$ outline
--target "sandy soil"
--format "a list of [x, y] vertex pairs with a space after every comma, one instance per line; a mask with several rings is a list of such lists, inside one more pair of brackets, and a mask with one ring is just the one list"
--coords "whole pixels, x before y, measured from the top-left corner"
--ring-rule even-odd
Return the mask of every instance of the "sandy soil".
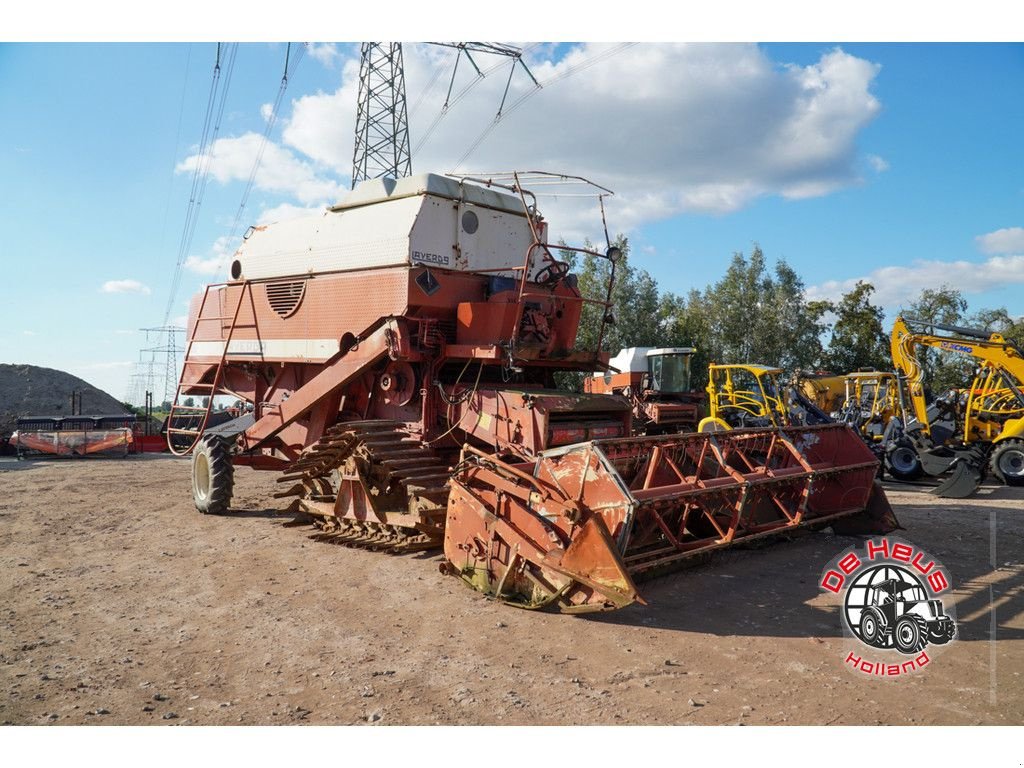
[[763, 724], [770, 723], [1021, 724], [1024, 715], [1024, 489], [986, 488], [984, 496], [955, 504], [936, 500], [917, 487], [887, 486], [907, 538], [944, 562], [953, 575], [960, 636], [928, 668], [901, 680], [869, 679], [844, 668], [845, 649], [835, 605], [816, 588], [823, 564], [857, 540], [824, 533], [733, 555], [642, 585], [650, 604], [592, 618], [530, 613], [492, 603], [438, 572], [438, 555], [396, 557], [312, 542], [308, 530], [274, 514], [273, 476], [239, 469], [234, 515], [202, 517], [191, 507], [187, 461], [150, 457], [121, 460], [0, 462], [0, 722], [7, 724], [434, 724]]

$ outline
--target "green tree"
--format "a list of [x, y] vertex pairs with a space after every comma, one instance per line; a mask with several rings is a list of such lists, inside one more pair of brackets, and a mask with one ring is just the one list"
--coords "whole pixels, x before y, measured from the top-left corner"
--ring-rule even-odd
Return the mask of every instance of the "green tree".
[[[943, 352], [933, 349], [921, 348], [917, 354], [923, 370], [925, 385], [936, 395], [941, 395], [952, 389], [967, 387], [971, 382], [976, 364], [973, 358], [955, 353]], [[948, 325], [964, 325], [968, 304], [959, 290], [945, 284], [937, 289], [923, 289], [916, 300], [902, 313], [904, 317]]]
[[707, 385], [707, 366], [715, 357], [719, 350], [714, 346], [709, 317], [704, 295], [696, 289], [692, 289], [685, 297], [669, 292], [662, 295], [659, 307], [659, 322], [664, 334], [662, 346], [673, 347], [694, 347], [696, 351], [691, 359], [691, 388], [702, 389]]
[[785, 261], [777, 261], [773, 274], [769, 273], [763, 251], [756, 245], [749, 258], [735, 252], [723, 279], [705, 289], [699, 303], [692, 298], [684, 304], [691, 315], [698, 307], [707, 318], [705, 327], [692, 318], [687, 320], [690, 328], [700, 329], [705, 338], [705, 346], [710, 357], [719, 363], [761, 363], [790, 369], [815, 367], [822, 356], [821, 334], [825, 329], [823, 318], [828, 306], [818, 302], [806, 302], [803, 281]]
[[837, 303], [828, 303], [828, 309], [836, 316], [824, 361], [824, 367], [838, 374], [851, 372], [863, 367], [869, 367], [887, 371], [892, 368], [888, 336], [884, 327], [885, 314], [882, 308], [872, 304], [870, 298], [875, 289], [870, 283], [858, 281], [854, 288], [842, 296]]
[[[614, 355], [623, 347], [638, 346], [659, 346], [663, 344], [659, 318], [660, 295], [657, 282], [647, 271], [630, 264], [628, 237], [619, 233], [611, 243], [622, 251], [622, 256], [614, 266], [614, 282], [611, 299], [612, 306], [609, 313], [614, 322], [604, 325], [600, 348]], [[560, 258], [570, 263], [577, 275], [578, 288], [585, 299], [605, 300], [612, 267], [610, 260], [587, 253], [581, 254], [562, 249]], [[587, 303], [583, 309], [575, 347], [581, 350], [597, 350], [602, 330], [602, 320], [606, 315], [605, 309], [601, 304]], [[559, 377], [559, 385], [577, 390], [582, 387], [582, 374], [566, 374]], [[597, 247], [587, 240], [583, 246], [590, 251], [598, 251]]]
[[758, 349], [763, 349], [765, 355], [779, 366], [789, 371], [814, 368], [819, 365], [823, 355], [821, 337], [826, 327], [823, 319], [827, 308], [819, 302], [807, 302], [805, 298], [805, 287], [801, 278], [783, 259], [776, 263], [774, 279], [769, 282], [768, 300], [763, 310], [764, 319], [756, 325], [762, 332], [757, 335]]
[[726, 273], [719, 282], [705, 290], [704, 305], [708, 315], [711, 336], [714, 340], [715, 362], [724, 363], [754, 362], [757, 356], [761, 362], [769, 362], [756, 353], [757, 347], [754, 328], [762, 322], [765, 299], [769, 289], [770, 279], [766, 273], [764, 256], [760, 248], [756, 246], [748, 261], [741, 252], [734, 253]]

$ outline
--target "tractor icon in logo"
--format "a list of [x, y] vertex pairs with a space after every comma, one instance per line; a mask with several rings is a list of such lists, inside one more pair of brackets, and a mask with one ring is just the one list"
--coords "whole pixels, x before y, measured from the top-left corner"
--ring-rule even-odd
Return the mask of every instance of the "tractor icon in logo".
[[846, 622], [855, 635], [867, 645], [877, 648], [894, 648], [902, 654], [915, 654], [921, 651], [930, 643], [941, 645], [950, 642], [956, 634], [956, 625], [952, 618], [944, 613], [942, 602], [937, 599], [929, 598], [922, 584], [914, 574], [903, 568], [891, 565], [882, 565], [865, 571], [849, 586], [844, 605]]

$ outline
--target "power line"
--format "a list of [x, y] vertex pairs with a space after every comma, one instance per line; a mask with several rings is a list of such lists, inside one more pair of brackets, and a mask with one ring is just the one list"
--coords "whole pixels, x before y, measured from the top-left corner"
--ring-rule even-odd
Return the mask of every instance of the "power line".
[[[182, 267], [193, 239], [212, 164], [214, 146], [217, 140], [232, 76], [238, 45], [217, 43], [217, 53], [197, 159], [193, 174], [191, 191], [164, 317], [164, 325], [168, 324], [180, 282]], [[222, 57], [225, 61], [223, 89], [220, 85]]]
[[[484, 79], [504, 65], [505, 61], [500, 61], [482, 72], [471, 56], [471, 52], [495, 54], [512, 59], [509, 76], [498, 112], [499, 116], [503, 108], [517, 63], [521, 66], [536, 86], [540, 86], [522, 59], [526, 53], [536, 47], [535, 43], [520, 49], [499, 44], [469, 42], [471, 43], [430, 43], [434, 45], [452, 48], [458, 51], [452, 73], [446, 98], [439, 112], [413, 149], [414, 155], [418, 153], [453, 107]], [[457, 72], [459, 60], [464, 53], [478, 75], [452, 98], [451, 93]]]
[[306, 48], [305, 43], [300, 47], [294, 59], [290, 61], [291, 44], [289, 41], [286, 51], [284, 70], [276, 98], [273, 104], [271, 112], [267, 119], [265, 127], [253, 165], [229, 234], [229, 242], [233, 240], [236, 235], [267, 145], [272, 132], [275, 126], [279, 111], [289, 83], [302, 58]]
[[457, 162], [455, 168], [460, 167], [476, 150], [497, 126], [501, 120], [520, 106], [529, 98], [541, 90], [581, 72], [638, 44], [636, 43], [624, 43], [605, 51], [590, 59], [585, 60], [569, 67], [563, 72], [537, 85], [537, 87], [527, 92], [509, 106], [503, 113], [499, 111], [499, 113], [470, 146], [466, 152]]

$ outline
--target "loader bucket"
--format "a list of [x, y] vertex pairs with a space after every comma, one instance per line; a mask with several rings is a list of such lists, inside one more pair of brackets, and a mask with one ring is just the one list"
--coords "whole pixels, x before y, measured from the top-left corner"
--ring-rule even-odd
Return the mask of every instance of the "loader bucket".
[[635, 581], [683, 565], [701, 555], [773, 535], [832, 525], [847, 533], [885, 533], [898, 527], [894, 515], [875, 479], [879, 463], [860, 438], [845, 424], [600, 440], [549, 450], [528, 463], [510, 464], [467, 447], [452, 479], [445, 536], [446, 569], [492, 597], [523, 607], [582, 612], [615, 609], [641, 600]]

